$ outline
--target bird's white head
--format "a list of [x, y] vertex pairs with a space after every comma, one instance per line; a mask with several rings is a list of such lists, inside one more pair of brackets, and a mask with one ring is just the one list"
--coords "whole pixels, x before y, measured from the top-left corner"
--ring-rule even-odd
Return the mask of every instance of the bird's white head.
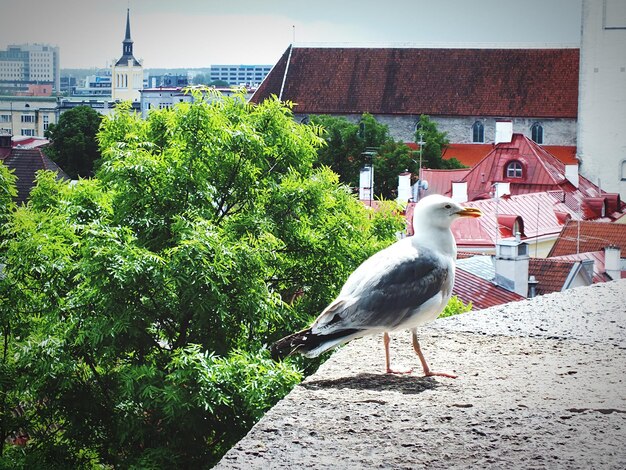
[[449, 229], [453, 221], [461, 217], [480, 217], [482, 214], [479, 209], [470, 207], [464, 207], [450, 198], [442, 195], [433, 194], [424, 197], [415, 205], [413, 219], [413, 225], [416, 233], [422, 230], [432, 228], [445, 229]]

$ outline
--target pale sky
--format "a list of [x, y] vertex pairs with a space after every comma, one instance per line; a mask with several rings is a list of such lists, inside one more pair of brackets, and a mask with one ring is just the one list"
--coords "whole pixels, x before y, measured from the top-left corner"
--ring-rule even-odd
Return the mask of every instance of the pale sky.
[[126, 9], [130, 7], [132, 37], [135, 57], [142, 60], [145, 68], [206, 68], [213, 64], [274, 64], [295, 38], [295, 44], [355, 46], [479, 46], [524, 47], [579, 46], [581, 25], [581, 0], [238, 0], [46, 0], [0, 0], [0, 51], [10, 44], [43, 43], [60, 46], [61, 68], [78, 68], [105, 67], [121, 56], [125, 31]]

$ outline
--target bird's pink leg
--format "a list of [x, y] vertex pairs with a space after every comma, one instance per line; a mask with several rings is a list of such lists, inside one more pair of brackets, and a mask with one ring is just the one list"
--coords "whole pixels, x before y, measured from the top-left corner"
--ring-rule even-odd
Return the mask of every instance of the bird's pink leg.
[[395, 370], [391, 368], [390, 361], [390, 338], [388, 332], [384, 332], [383, 337], [384, 346], [385, 350], [386, 372], [392, 374], [408, 374], [412, 372], [412, 369], [404, 370]]
[[416, 328], [411, 330], [412, 336], [412, 341], [413, 347], [420, 360], [424, 372], [424, 376], [439, 376], [451, 378], [458, 378], [454, 374], [442, 372], [435, 372], [431, 371], [429, 367], [421, 350], [417, 336]]

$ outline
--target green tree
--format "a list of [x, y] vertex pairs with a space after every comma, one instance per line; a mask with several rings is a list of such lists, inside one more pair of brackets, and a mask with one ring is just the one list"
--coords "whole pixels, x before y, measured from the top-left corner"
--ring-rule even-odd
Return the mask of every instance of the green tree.
[[310, 117], [310, 122], [314, 125], [319, 126], [324, 130], [323, 135], [326, 145], [318, 150], [318, 165], [328, 166], [339, 175], [340, 180], [354, 188], [359, 186], [359, 171], [366, 163], [371, 163], [370, 156], [365, 153], [367, 149], [375, 151], [389, 140], [387, 126], [379, 124], [373, 116], [367, 113], [362, 115], [358, 123], [351, 122], [345, 118], [326, 115], [315, 115]]
[[449, 143], [446, 132], [442, 132], [438, 130], [435, 122], [431, 120], [429, 116], [425, 115], [421, 115], [415, 133], [415, 142], [419, 144], [420, 138], [425, 142], [422, 151], [422, 167], [433, 169], [444, 169], [465, 168], [456, 158], [446, 160], [442, 158], [443, 154]]
[[[387, 126], [378, 122], [372, 115], [364, 113], [358, 123], [352, 122], [343, 117], [324, 115], [311, 116], [310, 122], [323, 129], [323, 137], [327, 144], [318, 150], [318, 164], [328, 166], [338, 174], [341, 181], [354, 188], [358, 187], [360, 169], [367, 164], [374, 164], [374, 193], [378, 198], [393, 199], [397, 198], [398, 175], [403, 172], [408, 171], [414, 175], [414, 183], [419, 176], [419, 152], [411, 150], [405, 143], [395, 140], [391, 137]], [[445, 133], [438, 130], [435, 123], [427, 116], [421, 115], [415, 138], [419, 141], [418, 132], [421, 131], [425, 144], [422, 150], [422, 168], [448, 169], [465, 167], [456, 159], [443, 160], [442, 155], [449, 142]]]
[[51, 144], [45, 149], [46, 154], [54, 161], [73, 179], [91, 177], [94, 173], [94, 166], [100, 157], [100, 153], [96, 137], [101, 122], [102, 116], [89, 106], [79, 106], [65, 112], [60, 116], [58, 124], [51, 124], [44, 135], [51, 140]]
[[327, 166], [314, 167], [318, 147], [323, 144], [318, 127], [295, 123], [290, 107], [271, 99], [259, 105], [248, 105], [242, 95], [216, 98], [197, 95], [194, 103], [183, 103], [172, 109], [156, 110], [145, 121], [121, 106], [103, 121], [99, 137], [103, 159], [95, 177], [71, 185], [56, 180], [50, 172], [41, 172], [28, 204], [11, 213], [5, 242], [0, 247], [6, 267], [0, 280], [0, 311], [10, 331], [3, 351], [11, 360], [4, 410], [21, 403], [19, 422], [3, 421], [4, 434], [24, 433], [30, 438], [25, 448], [4, 448], [5, 466], [15, 468], [90, 468], [101, 465], [125, 468], [205, 468], [248, 431], [252, 424], [302, 377], [297, 360], [273, 363], [264, 345], [308, 323], [333, 298], [351, 271], [365, 258], [392, 241], [401, 221], [391, 206], [372, 217]]
[[412, 173], [413, 177], [413, 184], [417, 179], [419, 167], [418, 162], [418, 152], [411, 150], [405, 143], [389, 140], [382, 145], [375, 155], [374, 159], [375, 179], [375, 194], [381, 198], [394, 200], [397, 198], [398, 176], [402, 173], [407, 171]]

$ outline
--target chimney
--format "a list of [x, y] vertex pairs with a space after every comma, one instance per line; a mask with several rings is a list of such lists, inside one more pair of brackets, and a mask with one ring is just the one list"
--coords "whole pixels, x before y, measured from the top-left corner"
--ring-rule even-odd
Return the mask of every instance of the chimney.
[[513, 131], [512, 126], [512, 121], [496, 121], [495, 144], [504, 143], [510, 143], [512, 140]]
[[359, 198], [361, 201], [370, 200], [370, 202], [373, 198], [373, 196], [374, 168], [370, 165], [365, 165], [360, 171]]
[[468, 200], [467, 186], [467, 182], [452, 182], [452, 199], [458, 203], [467, 202]]
[[494, 196], [496, 198], [502, 197], [506, 195], [510, 195], [511, 193], [510, 186], [510, 182], [496, 182], [493, 186], [495, 187]]
[[525, 297], [529, 294], [529, 244], [521, 241], [519, 236], [516, 233], [516, 238], [512, 239], [500, 240], [496, 245], [496, 254], [494, 259], [495, 269], [495, 280], [496, 284]]
[[578, 188], [579, 184], [579, 176], [578, 167], [577, 163], [572, 165], [565, 165], [565, 178], [576, 188]]
[[606, 274], [610, 276], [612, 280], [616, 280], [621, 278], [621, 248], [614, 245], [609, 245], [604, 248], [605, 258], [605, 270]]
[[533, 298], [537, 295], [536, 291], [538, 283], [537, 278], [533, 275], [532, 274], [529, 278], [528, 283], [528, 296], [529, 298]]
[[411, 177], [411, 172], [403, 172], [398, 176], [398, 180], [397, 201], [400, 203], [405, 203], [412, 198]]

